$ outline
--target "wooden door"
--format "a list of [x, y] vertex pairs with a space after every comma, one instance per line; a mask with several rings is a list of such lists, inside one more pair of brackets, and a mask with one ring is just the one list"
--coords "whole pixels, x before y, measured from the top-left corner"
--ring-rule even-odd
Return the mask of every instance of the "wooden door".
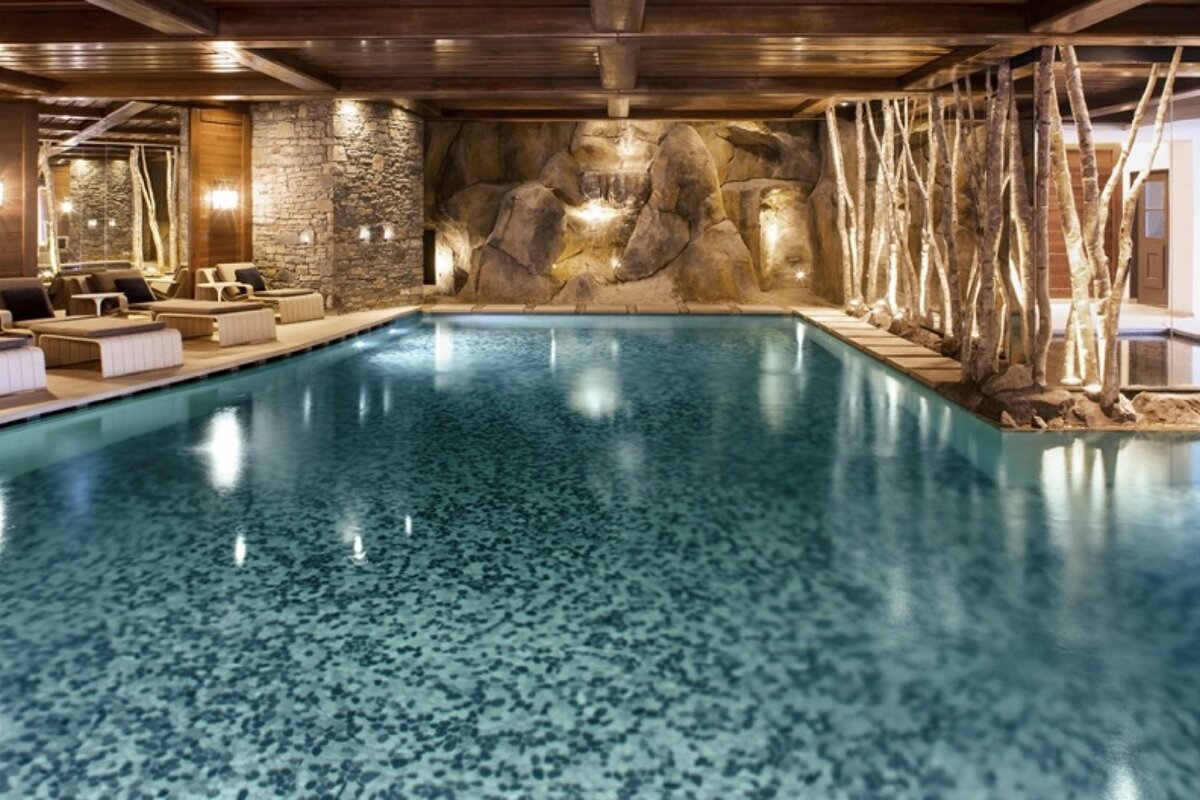
[[1137, 298], [1140, 303], [1165, 307], [1168, 303], [1169, 269], [1168, 252], [1169, 230], [1169, 180], [1167, 171], [1155, 171], [1148, 176], [1138, 208], [1136, 249], [1137, 269], [1136, 276]]

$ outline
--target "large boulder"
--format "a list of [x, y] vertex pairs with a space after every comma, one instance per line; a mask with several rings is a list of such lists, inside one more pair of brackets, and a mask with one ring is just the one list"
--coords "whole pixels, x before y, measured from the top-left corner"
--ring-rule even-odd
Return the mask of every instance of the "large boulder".
[[584, 170], [605, 172], [645, 170], [657, 154], [659, 144], [670, 128], [669, 123], [653, 122], [606, 121], [588, 121], [576, 126], [570, 148], [571, 155], [578, 161]]
[[640, 213], [633, 233], [615, 271], [616, 279], [623, 281], [640, 280], [655, 274], [678, 256], [688, 244], [690, 238], [688, 222], [674, 213], [659, 210], [647, 204]]
[[520, 264], [531, 274], [548, 275], [553, 269], [555, 262], [562, 250], [565, 213], [562, 205], [550, 190], [538, 183], [526, 183], [509, 192], [502, 201], [495, 227], [487, 241], [487, 246], [503, 252]]
[[469, 302], [516, 303], [531, 304], [547, 302], [559, 292], [561, 283], [548, 274], [534, 274], [518, 261], [505, 252], [489, 244], [477, 251], [474, 278], [459, 296], [461, 300]]
[[1152, 392], [1142, 392], [1134, 397], [1132, 405], [1142, 422], [1165, 425], [1180, 426], [1200, 426], [1200, 394], [1176, 394]]
[[994, 396], [1001, 393], [1027, 388], [1033, 385], [1032, 366], [1019, 364], [1010, 366], [1002, 372], [991, 377], [981, 386], [981, 392], [987, 396]]
[[469, 236], [471, 247], [479, 247], [486, 241], [495, 227], [502, 202], [515, 185], [510, 183], [506, 184], [484, 183], [468, 187], [454, 194], [442, 207], [440, 215], [444, 220], [449, 220]]
[[560, 152], [549, 159], [539, 174], [538, 180], [555, 194], [563, 203], [573, 206], [582, 205], [586, 199], [581, 189], [581, 167], [577, 160], [567, 152]]
[[775, 123], [736, 122], [725, 127], [721, 135], [734, 147], [725, 171], [727, 181], [739, 181], [765, 178], [805, 182], [811, 185], [818, 180], [822, 166], [822, 155], [819, 141], [822, 123], [804, 122], [787, 124]]
[[464, 188], [480, 183], [506, 183], [502, 156], [500, 129], [497, 123], [472, 122], [463, 124], [450, 145], [444, 160], [438, 180], [438, 197], [450, 197]]
[[708, 229], [691, 241], [681, 254], [667, 269], [673, 280], [676, 294], [679, 300], [687, 302], [716, 303], [741, 300], [744, 293], [754, 289], [753, 264], [750, 253], [734, 225], [727, 220]]
[[1071, 392], [1060, 389], [1041, 390], [1033, 387], [996, 393], [993, 398], [999, 405], [1002, 412], [1007, 411], [1017, 424], [1023, 426], [1032, 424], [1035, 416], [1040, 417], [1043, 421], [1062, 417], [1074, 407], [1076, 398]]
[[518, 181], [537, 180], [545, 166], [555, 154], [566, 151], [571, 145], [574, 135], [574, 126], [570, 124], [543, 122], [501, 126], [501, 157], [504, 173], [507, 178]]
[[726, 218], [715, 162], [695, 128], [686, 124], [676, 124], [664, 140], [651, 169], [651, 194], [648, 205], [655, 209], [673, 213], [687, 222], [693, 237]]

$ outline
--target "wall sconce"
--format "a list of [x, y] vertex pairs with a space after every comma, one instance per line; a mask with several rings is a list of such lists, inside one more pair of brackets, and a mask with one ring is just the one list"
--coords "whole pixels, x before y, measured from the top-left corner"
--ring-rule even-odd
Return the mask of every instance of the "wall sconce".
[[371, 238], [371, 231], [370, 227], [365, 225], [359, 227], [358, 236], [360, 242], [365, 243], [370, 242]]
[[117, 227], [117, 220], [112, 218], [111, 217], [108, 221], [108, 226], [109, 228], [113, 228]]
[[298, 232], [297, 237], [297, 245], [307, 247], [313, 245], [313, 231], [310, 229], [305, 229]]
[[74, 207], [73, 202], [69, 199], [64, 199], [60, 205], [61, 212], [64, 214], [70, 214], [74, 212]]
[[385, 224], [382, 229], [383, 233], [383, 239], [388, 242], [394, 241], [395, 237], [395, 229], [393, 225], [389, 224]]
[[99, 227], [99, 223], [98, 219], [88, 219], [86, 223], [88, 229], [95, 229]]
[[238, 193], [231, 182], [227, 181], [217, 181], [210, 194], [210, 205], [213, 211], [232, 211], [237, 209], [239, 200]]
[[0, 180], [0, 207], [3, 207], [5, 198], [5, 182], [2, 180]]

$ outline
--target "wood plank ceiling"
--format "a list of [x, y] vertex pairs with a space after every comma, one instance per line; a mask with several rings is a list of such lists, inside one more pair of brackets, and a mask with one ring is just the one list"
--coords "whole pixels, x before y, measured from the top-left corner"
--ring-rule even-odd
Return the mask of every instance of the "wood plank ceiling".
[[[43, 123], [67, 134], [96, 120], [55, 113], [67, 107], [100, 115], [131, 102], [215, 103], [322, 96], [385, 99], [443, 118], [539, 119], [620, 117], [649, 118], [799, 118], [815, 116], [835, 100], [927, 92], [1003, 57], [1017, 57], [1029, 84], [1029, 50], [1048, 41], [1078, 43], [1099, 101], [1116, 113], [1139, 92], [1149, 63], [1166, 60], [1169, 44], [1190, 46], [1178, 90], [1184, 95], [1200, 91], [1200, 0], [844, 0], [822, 3], [773, 0], [518, 0], [509, 3], [480, 0], [112, 0], [32, 2], [0, 0], [0, 97], [39, 97], [45, 105]], [[137, 125], [133, 118], [113, 130]]]

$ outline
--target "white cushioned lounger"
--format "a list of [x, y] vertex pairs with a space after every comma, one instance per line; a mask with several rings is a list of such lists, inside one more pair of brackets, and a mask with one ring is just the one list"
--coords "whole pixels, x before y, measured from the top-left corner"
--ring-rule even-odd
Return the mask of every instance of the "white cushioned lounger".
[[0, 337], [0, 396], [4, 396], [46, 388], [45, 356], [41, 349], [28, 345], [28, 339], [21, 337]]

